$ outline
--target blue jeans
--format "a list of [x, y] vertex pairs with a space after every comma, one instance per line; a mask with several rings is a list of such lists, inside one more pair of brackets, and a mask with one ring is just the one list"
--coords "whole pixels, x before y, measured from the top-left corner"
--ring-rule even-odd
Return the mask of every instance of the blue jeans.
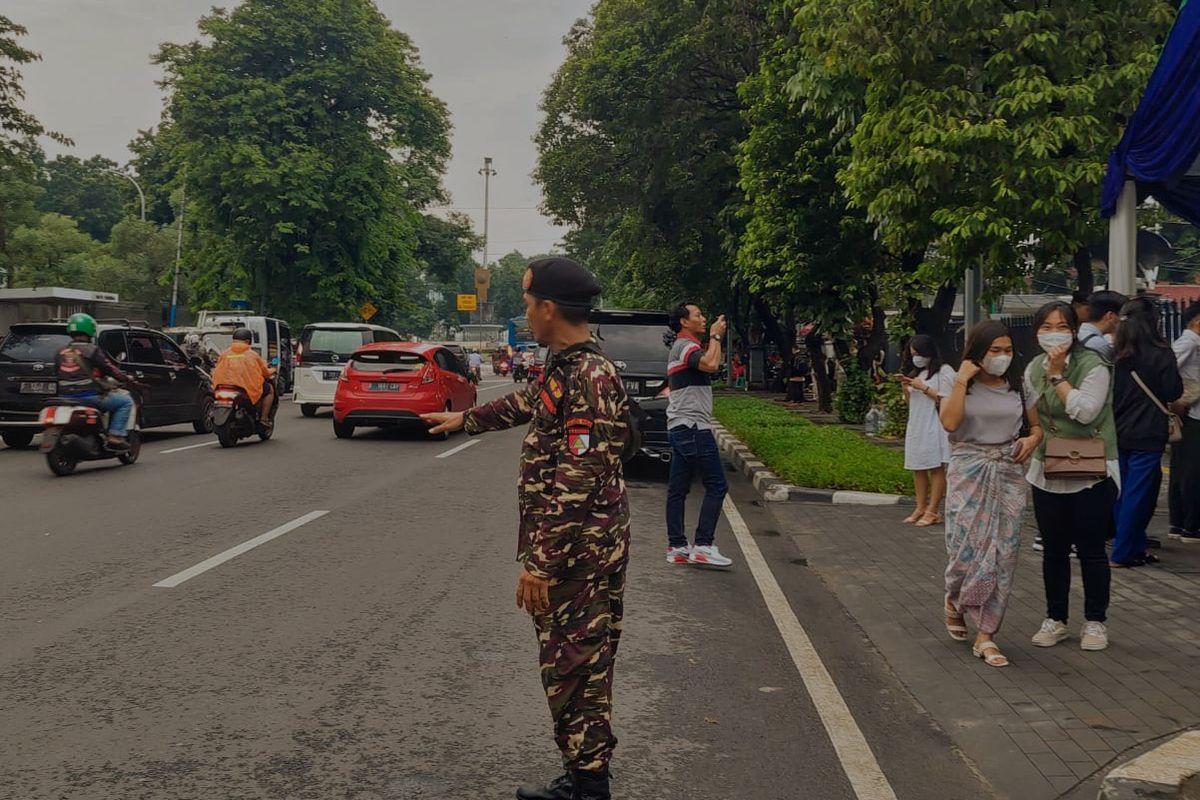
[[113, 436], [126, 437], [134, 404], [132, 396], [126, 390], [113, 390], [104, 395], [81, 395], [67, 398], [83, 404], [94, 407], [109, 414], [108, 433]]
[[1121, 492], [1114, 509], [1116, 532], [1111, 554], [1112, 562], [1127, 563], [1146, 554], [1147, 540], [1147, 527], [1153, 516], [1162, 480], [1161, 452], [1137, 450], [1121, 450], [1119, 454], [1121, 478]]
[[694, 473], [698, 471], [706, 490], [695, 535], [695, 545], [708, 546], [713, 544], [716, 526], [727, 490], [727, 484], [719, 452], [712, 431], [681, 426], [669, 431], [672, 455], [667, 497], [666, 520], [670, 547], [684, 547], [689, 544], [684, 529], [684, 509]]

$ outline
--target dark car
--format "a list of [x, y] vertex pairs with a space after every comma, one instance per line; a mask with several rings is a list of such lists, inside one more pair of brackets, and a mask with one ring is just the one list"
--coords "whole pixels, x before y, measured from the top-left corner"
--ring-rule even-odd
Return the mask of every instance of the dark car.
[[641, 454], [667, 462], [672, 455], [665, 422], [668, 400], [667, 363], [672, 339], [668, 326], [668, 313], [661, 311], [632, 311], [597, 309], [590, 313], [589, 324], [603, 351], [614, 363], [621, 375], [630, 399], [640, 407]]
[[[212, 396], [209, 376], [190, 362], [181, 349], [165, 334], [143, 327], [102, 323], [97, 326], [97, 342], [129, 376], [148, 387], [148, 394], [140, 411], [141, 428], [187, 423], [191, 423], [198, 434], [211, 432]], [[18, 448], [27, 446], [41, 429], [37, 419], [45, 401], [57, 394], [56, 354], [69, 340], [64, 323], [24, 323], [14, 325], [0, 348], [0, 435], [8, 446]]]
[[448, 350], [458, 359], [464, 370], [469, 370], [469, 356], [466, 349], [461, 344], [451, 343], [443, 346]]

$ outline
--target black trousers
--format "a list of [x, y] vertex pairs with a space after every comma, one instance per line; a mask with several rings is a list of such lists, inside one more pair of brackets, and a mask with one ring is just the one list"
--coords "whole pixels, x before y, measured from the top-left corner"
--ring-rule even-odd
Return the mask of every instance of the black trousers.
[[1177, 532], [1200, 533], [1200, 421], [1184, 416], [1183, 441], [1171, 444], [1169, 496], [1169, 519], [1171, 528]]
[[1032, 487], [1036, 521], [1043, 541], [1043, 575], [1047, 604], [1046, 617], [1066, 623], [1068, 619], [1071, 576], [1070, 550], [1072, 543], [1076, 546], [1082, 574], [1085, 600], [1084, 614], [1087, 621], [1105, 622], [1110, 598], [1111, 574], [1105, 544], [1113, 523], [1113, 509], [1117, 496], [1116, 484], [1109, 479], [1086, 490], [1069, 494], [1056, 494]]

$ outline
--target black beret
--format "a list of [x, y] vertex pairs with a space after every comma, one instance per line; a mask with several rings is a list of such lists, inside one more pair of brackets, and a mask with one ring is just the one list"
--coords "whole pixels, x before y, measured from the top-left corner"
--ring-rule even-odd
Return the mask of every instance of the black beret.
[[601, 285], [585, 267], [570, 259], [559, 257], [551, 257], [530, 263], [531, 281], [528, 292], [539, 299], [554, 301], [561, 306], [576, 308], [591, 308], [597, 295], [601, 294]]

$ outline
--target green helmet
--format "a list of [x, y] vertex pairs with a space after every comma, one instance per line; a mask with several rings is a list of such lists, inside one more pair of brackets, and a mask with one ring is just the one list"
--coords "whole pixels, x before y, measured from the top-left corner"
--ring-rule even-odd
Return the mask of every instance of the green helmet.
[[85, 313], [78, 313], [73, 315], [68, 319], [67, 326], [67, 334], [85, 334], [90, 337], [96, 337], [97, 327], [95, 319], [91, 316]]

